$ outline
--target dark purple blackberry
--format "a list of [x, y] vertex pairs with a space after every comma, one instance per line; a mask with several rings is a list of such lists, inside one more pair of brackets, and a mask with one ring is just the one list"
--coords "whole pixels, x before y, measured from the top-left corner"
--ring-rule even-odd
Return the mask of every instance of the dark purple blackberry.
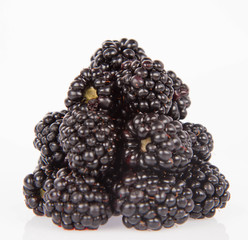
[[143, 49], [138, 47], [138, 44], [136, 40], [123, 38], [123, 39], [119, 40], [121, 41], [113, 40], [114, 41], [108, 40], [104, 42], [103, 41], [102, 48], [98, 49], [95, 53], [91, 58], [91, 68], [100, 67], [105, 71], [113, 72], [121, 70], [122, 63], [127, 60], [140, 60], [145, 57], [146, 57], [145, 53]]
[[58, 140], [59, 128], [63, 118], [65, 115], [67, 111], [64, 110], [60, 112], [51, 112], [47, 113], [43, 119], [35, 126], [35, 134], [36, 136], [33, 143], [34, 143], [35, 148], [39, 150], [40, 151], [42, 156], [42, 160], [47, 164], [63, 165], [64, 163], [65, 155], [63, 152], [62, 148], [61, 148]]
[[46, 180], [50, 179], [54, 179], [58, 170], [59, 169], [55, 167], [50, 164], [46, 165], [44, 164], [44, 160], [40, 159], [43, 157], [40, 157], [38, 166], [32, 174], [29, 174], [24, 178], [23, 193], [25, 197], [25, 202], [27, 207], [34, 210], [33, 211], [34, 213], [39, 216], [43, 216], [44, 214], [44, 203], [43, 196], [45, 192], [44, 188], [44, 184]]
[[120, 90], [122, 96], [123, 102], [124, 111], [126, 111], [126, 115], [130, 117], [139, 112], [157, 112], [163, 114], [167, 114], [171, 107], [173, 94], [174, 94], [173, 85], [173, 81], [169, 78], [164, 69], [164, 64], [160, 61], [153, 61], [149, 58], [145, 58], [141, 61], [136, 60], [134, 61], [127, 61], [122, 64], [122, 70], [117, 76], [117, 85]]
[[184, 170], [191, 160], [192, 154], [191, 141], [187, 132], [183, 130], [182, 124], [178, 120], [173, 120], [171, 117], [154, 113], [145, 113], [147, 114], [138, 113], [133, 119], [128, 122], [123, 134], [124, 150], [124, 162], [131, 167], [140, 167], [144, 169], [151, 169], [157, 171], [167, 170], [168, 171], [180, 171]]
[[167, 74], [172, 80], [173, 82], [174, 95], [173, 96], [172, 105], [168, 114], [170, 116], [174, 119], [179, 120], [179, 119], [183, 119], [186, 117], [187, 113], [187, 109], [191, 104], [191, 102], [189, 96], [189, 89], [187, 85], [183, 83], [181, 79], [177, 77], [175, 73], [172, 71], [168, 71]]
[[66, 229], [75, 229], [79, 230], [90, 229], [97, 229], [101, 225], [106, 223], [112, 214], [109, 195], [107, 193], [104, 187], [99, 184], [93, 177], [89, 177], [85, 175], [81, 175], [76, 172], [72, 172], [67, 169], [60, 169], [55, 180], [46, 182], [46, 191], [44, 196], [45, 202], [45, 212], [47, 216], [52, 217], [52, 221], [57, 225], [61, 226]]
[[116, 198], [114, 202], [116, 212], [123, 215], [123, 222], [125, 226], [129, 228], [133, 227], [138, 230], [145, 230], [149, 229], [154, 230], [158, 230], [163, 227], [168, 228], [172, 227], [175, 223], [182, 224], [188, 219], [190, 213], [194, 207], [194, 203], [192, 199], [192, 191], [186, 187], [184, 181], [176, 181], [175, 177], [163, 176], [159, 176], [150, 172], [141, 171], [136, 173], [132, 172], [126, 173], [121, 181], [115, 185], [114, 189]]
[[[122, 163], [120, 154], [117, 154], [122, 152], [120, 148], [118, 153], [118, 149], [115, 163], [109, 171], [105, 175], [100, 178], [98, 178], [98, 180], [102, 185], [106, 187], [106, 190], [109, 194], [111, 198], [111, 203], [113, 199], [113, 197], [115, 194], [113, 190], [114, 190], [114, 185], [121, 180], [122, 177], [124, 172], [126, 171], [126, 169]], [[113, 204], [111, 204], [112, 209], [113, 211], [113, 215], [119, 215], [119, 213], [115, 211]]]
[[195, 206], [193, 210], [190, 214], [190, 217], [200, 219], [200, 218], [209, 217], [207, 218], [213, 217], [217, 208], [224, 208], [227, 202], [230, 198], [230, 193], [228, 192], [229, 184], [224, 175], [220, 173], [217, 167], [205, 161], [201, 161], [201, 162], [190, 164], [185, 172], [181, 175], [180, 179], [185, 180], [187, 185], [193, 192], [193, 198]]
[[74, 106], [83, 103], [88, 103], [88, 107], [94, 110], [100, 109], [106, 111], [112, 115], [116, 108], [116, 104], [118, 103], [117, 99], [117, 95], [115, 85], [115, 78], [113, 74], [109, 72], [105, 72], [98, 68], [88, 69], [90, 68], [86, 68], [81, 71], [79, 76], [75, 78], [73, 82], [70, 85], [65, 103], [66, 107], [70, 110], [74, 108]]
[[205, 127], [200, 124], [187, 123], [189, 122], [183, 124], [183, 129], [189, 133], [192, 142], [192, 146], [194, 157], [192, 158], [194, 161], [199, 159], [202, 160], [208, 161], [210, 159], [214, 144], [212, 136], [207, 130], [206, 127]]
[[112, 119], [104, 111], [93, 111], [89, 110], [86, 104], [83, 104], [80, 109], [76, 109], [66, 114], [60, 127], [60, 142], [63, 149], [67, 154], [66, 159], [68, 160], [69, 164], [72, 169], [77, 169], [80, 173], [89, 174], [93, 176], [97, 176], [109, 170], [115, 161], [116, 153], [116, 146], [117, 134]]

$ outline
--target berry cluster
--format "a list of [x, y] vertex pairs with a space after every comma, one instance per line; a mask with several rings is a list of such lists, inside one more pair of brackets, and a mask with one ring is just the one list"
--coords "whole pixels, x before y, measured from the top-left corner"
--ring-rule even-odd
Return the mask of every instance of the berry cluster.
[[134, 228], [140, 230], [169, 228], [177, 224], [183, 224], [189, 218], [196, 218], [213, 217], [217, 208], [224, 208], [230, 198], [229, 183], [219, 169], [209, 162], [213, 148], [213, 137], [203, 125], [180, 121], [187, 116], [187, 109], [191, 103], [189, 96], [189, 88], [174, 72], [165, 70], [164, 65], [161, 61], [150, 59], [134, 39], [123, 39], [119, 41], [105, 41], [92, 57], [90, 67], [83, 69], [70, 85], [65, 102], [66, 110], [59, 112], [49, 112], [35, 127], [35, 135], [34, 146], [41, 152], [36, 169], [24, 178], [23, 191], [26, 205], [37, 215], [51, 217], [53, 223], [66, 229], [75, 229], [79, 230], [96, 229], [101, 225], [106, 223], [112, 215], [122, 215], [123, 223], [127, 228]]

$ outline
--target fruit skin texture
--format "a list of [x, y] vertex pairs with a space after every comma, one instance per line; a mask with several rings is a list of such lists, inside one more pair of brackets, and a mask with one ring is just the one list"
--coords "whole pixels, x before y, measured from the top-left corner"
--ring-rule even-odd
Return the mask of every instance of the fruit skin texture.
[[207, 131], [206, 127], [205, 127], [200, 124], [196, 124], [187, 122], [188, 123], [183, 123], [183, 129], [189, 133], [192, 142], [192, 146], [194, 157], [193, 155], [192, 161], [195, 162], [199, 160], [200, 162], [201, 160], [208, 161], [211, 157], [211, 153], [213, 149], [214, 145], [214, 143], [212, 135]]
[[[66, 107], [70, 110], [76, 105], [80, 104], [84, 102], [89, 103], [88, 106], [94, 109], [99, 109], [107, 111], [109, 114], [113, 114], [116, 108], [116, 101], [113, 99], [117, 97], [116, 96], [115, 79], [113, 74], [109, 72], [104, 72], [101, 68], [97, 68], [89, 69], [91, 68], [86, 68], [81, 71], [80, 75], [76, 77], [70, 85], [65, 102]], [[89, 95], [89, 90], [91, 90], [91, 95]]]
[[60, 127], [60, 142], [63, 149], [67, 154], [66, 158], [71, 169], [75, 169], [84, 174], [89, 174], [97, 177], [98, 175], [108, 171], [115, 162], [116, 152], [116, 146], [117, 136], [114, 124], [110, 117], [104, 111], [95, 111], [89, 110], [87, 104], [82, 104], [81, 108], [67, 113]]
[[58, 171], [56, 179], [52, 181], [48, 181], [46, 184], [46, 192], [44, 196], [45, 202], [45, 214], [50, 217], [52, 217], [52, 221], [57, 225], [61, 226], [65, 229], [75, 229], [79, 230], [92, 229], [97, 229], [100, 225], [105, 224], [112, 215], [112, 213], [109, 196], [104, 187], [99, 184], [94, 178], [86, 175], [79, 175], [76, 171], [72, 171], [67, 168], [65, 168]]
[[122, 64], [122, 70], [117, 76], [117, 85], [120, 90], [120, 93], [123, 99], [123, 106], [127, 117], [140, 112], [157, 112], [162, 114], [166, 114], [171, 107], [173, 94], [174, 94], [173, 86], [173, 82], [167, 75], [162, 62], [157, 60], [153, 61], [149, 58], [143, 58], [143, 61], [134, 60], [136, 61], [127, 61]]
[[59, 169], [50, 164], [44, 164], [44, 160], [42, 160], [42, 155], [39, 160], [39, 163], [37, 167], [32, 174], [28, 174], [24, 179], [23, 184], [23, 192], [25, 199], [26, 206], [31, 209], [33, 209], [33, 212], [38, 216], [43, 216], [44, 214], [44, 202], [43, 197], [44, 191], [45, 193], [44, 186], [45, 182], [49, 179], [54, 179], [58, 170]]
[[138, 42], [136, 40], [123, 38], [119, 41], [115, 40], [108, 40], [104, 42], [103, 41], [102, 47], [97, 50], [91, 58], [91, 68], [99, 67], [104, 71], [115, 72], [115, 73], [121, 70], [122, 64], [124, 62], [128, 60], [140, 60], [145, 57], [146, 57], [146, 55], [143, 49], [138, 46]]
[[66, 110], [62, 110], [64, 111], [56, 112], [51, 112], [47, 113], [44, 117], [35, 127], [35, 136], [36, 136], [33, 143], [35, 148], [39, 150], [41, 153], [41, 158], [44, 162], [46, 164], [53, 164], [57, 166], [64, 165], [65, 154], [64, 153], [59, 143], [58, 138], [59, 132], [59, 128], [63, 118], [67, 112]]
[[215, 215], [216, 209], [225, 207], [228, 200], [230, 200], [230, 194], [228, 190], [229, 186], [229, 182], [226, 180], [224, 175], [220, 173], [218, 168], [208, 162], [200, 161], [196, 163], [190, 164], [185, 172], [181, 174], [180, 179], [186, 181], [186, 185], [193, 191], [193, 198], [195, 206], [193, 210], [190, 214], [190, 217], [200, 219], [206, 217], [210, 218]]
[[40, 157], [37, 166], [33, 172], [25, 177], [23, 183], [23, 190], [26, 206], [37, 215], [51, 217], [54, 223], [66, 229], [84, 230], [89, 229], [95, 230], [101, 225], [105, 224], [112, 215], [122, 215], [123, 224], [128, 228], [134, 228], [138, 230], [158, 230], [163, 227], [169, 228], [177, 224], [182, 224], [187, 221], [189, 217], [197, 219], [214, 217], [217, 208], [224, 208], [230, 199], [229, 183], [217, 167], [209, 163], [214, 142], [212, 136], [205, 127], [199, 124], [181, 122], [187, 115], [187, 111], [191, 104], [188, 86], [172, 71], [166, 71], [162, 62], [158, 60], [152, 61], [139, 46], [136, 40], [123, 38], [119, 41], [115, 40], [106, 40], [91, 58], [91, 63], [89, 67], [83, 69], [70, 85], [64, 102], [67, 109], [59, 112], [49, 112], [44, 117], [35, 127], [34, 147], [40, 151]]
[[149, 229], [154, 230], [158, 230], [163, 227], [168, 228], [172, 227], [175, 223], [182, 224], [188, 219], [190, 213], [194, 207], [194, 204], [192, 198], [192, 191], [186, 187], [184, 181], [176, 181], [175, 177], [165, 176], [159, 176], [153, 173], [145, 171], [133, 172], [131, 171], [124, 174], [122, 180], [114, 186], [115, 198], [114, 205], [115, 203], [115, 211], [123, 216], [123, 222], [125, 226], [129, 228], [133, 227], [138, 230], [145, 230]]
[[177, 77], [175, 73], [172, 71], [168, 71], [167, 74], [168, 76], [173, 82], [174, 95], [173, 96], [172, 105], [168, 114], [174, 119], [178, 120], [180, 119], [184, 119], [187, 115], [187, 109], [191, 104], [191, 102], [189, 96], [189, 90], [188, 86], [184, 83], [183, 83], [181, 79]]
[[124, 148], [123, 160], [129, 167], [134, 168], [151, 169], [157, 171], [163, 171], [165, 170], [173, 172], [179, 171], [183, 171], [190, 162], [192, 155], [191, 141], [188, 133], [184, 131], [180, 122], [172, 119], [171, 117], [160, 114], [152, 113], [146, 113], [144, 114], [140, 113], [127, 123], [123, 136]]

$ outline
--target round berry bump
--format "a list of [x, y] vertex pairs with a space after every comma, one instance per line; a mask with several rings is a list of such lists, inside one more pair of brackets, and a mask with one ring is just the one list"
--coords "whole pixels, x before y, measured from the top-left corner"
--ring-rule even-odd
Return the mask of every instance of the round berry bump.
[[45, 202], [44, 204], [45, 214], [50, 217], [52, 217], [52, 221], [57, 225], [61, 226], [65, 229], [75, 229], [79, 230], [92, 229], [97, 229], [101, 225], [105, 224], [112, 215], [111, 203], [110, 202], [110, 197], [105, 188], [93, 178], [86, 175], [82, 175], [75, 171], [72, 171], [67, 168], [59, 170], [54, 181], [53, 179], [52, 186], [45, 193], [44, 198]]
[[168, 70], [167, 75], [172, 81], [173, 83], [174, 94], [173, 95], [172, 105], [170, 110], [168, 114], [174, 119], [178, 120], [179, 119], [184, 119], [187, 115], [187, 109], [191, 104], [191, 102], [189, 96], [189, 89], [187, 85], [183, 83], [181, 79], [177, 77], [175, 73], [173, 71], [169, 71]]
[[47, 113], [44, 117], [35, 127], [35, 136], [36, 136], [33, 143], [36, 149], [38, 149], [41, 153], [42, 157], [41, 158], [45, 164], [53, 164], [57, 166], [65, 165], [64, 161], [65, 157], [65, 155], [59, 143], [59, 128], [63, 118], [65, 115], [67, 111], [64, 110], [60, 112], [51, 112]]
[[146, 57], [144, 50], [138, 46], [138, 42], [136, 40], [132, 39], [126, 39], [124, 38], [119, 41], [115, 40], [108, 40], [104, 42], [103, 41], [102, 47], [97, 50], [91, 58], [91, 68], [101, 67], [100, 68], [104, 71], [115, 72], [120, 71], [122, 67], [124, 62], [128, 60], [131, 61], [136, 60], [140, 60], [145, 57]]
[[187, 122], [183, 124], [183, 129], [189, 133], [192, 142], [192, 146], [194, 157], [193, 155], [192, 161], [194, 162], [198, 162], [196, 161], [200, 160], [208, 161], [211, 157], [211, 153], [213, 149], [214, 143], [212, 135], [207, 131], [206, 127], [205, 127], [200, 124], [195, 124]]
[[229, 186], [229, 182], [226, 180], [224, 175], [220, 173], [218, 168], [208, 162], [203, 160], [199, 160], [193, 163], [188, 166], [185, 172], [181, 173], [179, 178], [186, 181], [186, 185], [192, 190], [193, 194], [193, 200], [195, 205], [190, 215], [193, 218], [198, 218], [198, 219], [206, 217], [210, 218], [215, 215], [216, 209], [225, 207], [228, 200], [230, 200], [230, 194], [228, 190]]
[[94, 109], [99, 109], [107, 111], [108, 113], [112, 113], [115, 109], [116, 102], [114, 100], [116, 94], [116, 90], [114, 82], [115, 82], [114, 74], [104, 71], [99, 68], [94, 68], [92, 69], [86, 68], [81, 71], [80, 75], [76, 77], [70, 85], [65, 101], [65, 105], [71, 110], [75, 109], [82, 103], [88, 103], [88, 107]]
[[114, 196], [114, 205], [116, 213], [123, 216], [123, 224], [129, 228], [133, 227], [138, 230], [145, 230], [149, 229], [154, 230], [158, 230], [164, 227], [168, 228], [174, 226], [174, 224], [183, 224], [188, 218], [190, 213], [194, 207], [194, 203], [192, 199], [193, 194], [190, 188], [187, 188], [185, 182], [178, 180], [174, 177], [162, 175], [157, 175], [149, 171], [144, 171], [134, 172], [132, 171], [124, 174], [121, 180], [117, 181], [113, 188]]
[[[55, 178], [56, 174], [59, 169], [60, 168], [58, 168], [51, 164], [45, 164], [43, 159], [42, 161], [42, 158], [44, 157], [40, 157], [38, 166], [37, 167], [32, 174], [28, 174], [24, 179], [23, 184], [23, 192], [25, 199], [26, 206], [31, 209], [32, 209], [35, 214], [39, 216], [43, 216], [44, 214], [44, 197], [46, 190], [49, 186], [48, 182]], [[47, 185], [45, 185], [46, 180], [47, 181]]]
[[111, 169], [115, 161], [116, 155], [116, 147], [117, 135], [115, 126], [110, 116], [103, 111], [97, 111], [89, 110], [87, 104], [82, 104], [80, 108], [72, 111], [68, 112], [64, 118], [60, 128], [60, 142], [63, 149], [67, 154], [66, 158], [71, 168], [75, 169], [84, 174], [89, 174], [95, 176], [97, 176]]
[[123, 63], [123, 70], [117, 74], [117, 85], [123, 97], [123, 104], [127, 114], [131, 114], [139, 112], [157, 112], [163, 114], [168, 113], [169, 109], [171, 108], [172, 100], [174, 92], [173, 87], [173, 83], [166, 73], [163, 67], [163, 63], [157, 60], [153, 61], [148, 58], [144, 58], [140, 61], [136, 60], [132, 61], [127, 61], [127, 63]]
[[127, 123], [123, 135], [123, 150], [124, 148], [123, 160], [126, 165], [133, 168], [138, 167], [136, 168], [151, 169], [157, 171], [161, 171], [165, 170], [174, 172], [177, 171], [183, 171], [190, 162], [192, 155], [191, 140], [187, 132], [183, 130], [182, 124], [178, 121], [172, 119], [171, 117], [155, 113], [140, 113]]

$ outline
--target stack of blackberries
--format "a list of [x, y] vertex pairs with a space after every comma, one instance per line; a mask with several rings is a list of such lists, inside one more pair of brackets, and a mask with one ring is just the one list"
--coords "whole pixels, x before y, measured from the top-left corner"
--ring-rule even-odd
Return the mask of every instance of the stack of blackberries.
[[122, 215], [123, 222], [126, 227], [141, 230], [158, 230], [163, 227], [168, 228], [176, 224], [183, 224], [189, 217], [198, 219], [213, 216], [217, 208], [223, 208], [230, 197], [228, 190], [229, 184], [218, 168], [209, 163], [213, 146], [212, 136], [205, 127], [199, 124], [180, 122], [187, 116], [187, 109], [191, 103], [189, 97], [189, 87], [172, 71], [166, 71], [162, 62], [148, 58], [143, 49], [139, 47], [137, 41], [130, 39], [122, 39], [118, 41], [105, 41], [92, 57], [90, 67], [83, 69], [70, 85], [65, 102], [66, 110], [48, 113], [35, 127], [34, 147], [40, 151], [40, 155], [37, 167], [32, 174], [27, 175], [24, 180], [23, 190], [27, 207], [33, 210], [36, 215], [51, 217], [54, 223], [66, 229], [97, 229], [100, 225], [105, 224], [112, 215]]

